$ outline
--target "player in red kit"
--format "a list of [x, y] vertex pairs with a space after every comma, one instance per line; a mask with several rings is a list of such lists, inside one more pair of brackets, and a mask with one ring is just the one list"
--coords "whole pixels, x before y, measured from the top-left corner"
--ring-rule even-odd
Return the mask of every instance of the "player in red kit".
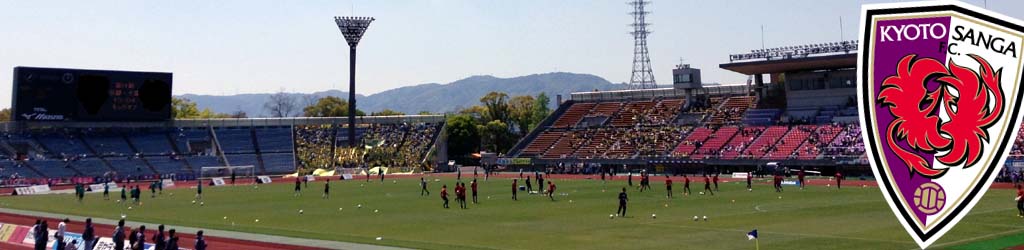
[[549, 198], [553, 201], [554, 201], [553, 195], [555, 191], [556, 187], [555, 184], [552, 183], [554, 182], [548, 181], [548, 190], [547, 190]]
[[841, 189], [841, 182], [843, 178], [843, 174], [842, 176], [841, 172], [837, 171], [835, 175], [836, 182], [837, 186], [837, 189]]
[[719, 181], [719, 175], [717, 172], [712, 178], [712, 180], [714, 185], [714, 189], [715, 191], [719, 191], [718, 185]]
[[518, 179], [513, 179], [512, 186], [512, 198], [513, 200], [517, 200], [518, 183]]
[[446, 185], [443, 185], [440, 194], [441, 197], [444, 202], [443, 205], [444, 208], [449, 208], [449, 204], [448, 193]]
[[471, 183], [471, 187], [473, 203], [476, 204], [478, 204], [477, 191], [478, 191], [477, 186], [477, 181], [475, 178]]
[[1024, 217], [1024, 187], [1020, 186], [1018, 186], [1017, 191], [1017, 195], [1015, 199], [1017, 204], [1018, 213], [1018, 217]]
[[667, 197], [669, 198], [673, 198], [672, 186], [672, 182], [671, 178], [666, 178], [665, 182], [667, 193]]
[[704, 191], [709, 193], [710, 195], [714, 195], [713, 191], [711, 188], [710, 178], [705, 174], [703, 177], [704, 177]]
[[684, 184], [683, 193], [686, 195], [690, 195], [691, 192], [690, 187], [690, 180], [687, 175], [684, 175]]

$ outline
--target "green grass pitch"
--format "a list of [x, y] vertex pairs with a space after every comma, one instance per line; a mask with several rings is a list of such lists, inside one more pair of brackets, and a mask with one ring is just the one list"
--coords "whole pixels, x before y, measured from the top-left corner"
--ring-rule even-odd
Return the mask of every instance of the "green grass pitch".
[[[749, 193], [740, 182], [723, 183], [716, 196], [700, 195], [683, 196], [677, 179], [675, 199], [666, 199], [663, 182], [653, 183], [654, 190], [641, 193], [631, 188], [628, 217], [609, 219], [616, 209], [618, 190], [626, 184], [621, 181], [603, 183], [595, 180], [554, 180], [558, 187], [556, 201], [537, 195], [519, 194], [519, 201], [510, 200], [511, 181], [507, 179], [480, 180], [480, 204], [470, 204], [469, 209], [461, 210], [454, 201], [453, 178], [443, 178], [437, 183], [430, 177], [431, 196], [420, 196], [418, 179], [400, 179], [395, 182], [331, 181], [331, 199], [322, 199], [323, 182], [310, 183], [300, 197], [293, 197], [293, 183], [279, 183], [259, 186], [205, 187], [204, 207], [192, 203], [195, 189], [169, 189], [153, 200], [144, 189], [143, 205], [128, 210], [127, 206], [103, 200], [98, 193], [88, 194], [81, 205], [68, 195], [12, 196], [0, 198], [0, 207], [117, 219], [124, 212], [129, 220], [288, 236], [431, 249], [754, 249], [754, 242], [746, 239], [746, 231], [759, 229], [761, 249], [915, 249], [916, 245], [897, 222], [876, 187], [848, 187], [843, 189], [815, 186], [803, 190], [790, 186], [781, 194], [773, 192], [768, 185], [758, 185]], [[933, 246], [949, 249], [969, 249], [1013, 246], [1020, 242], [1005, 243], [1006, 239], [1021, 239], [1024, 219], [1016, 217], [1012, 190], [992, 189], [968, 216]], [[452, 198], [451, 209], [443, 209], [438, 195], [442, 184], [448, 184]], [[694, 216], [708, 216], [708, 221], [693, 221]], [[704, 185], [698, 182], [693, 185], [694, 194]]]

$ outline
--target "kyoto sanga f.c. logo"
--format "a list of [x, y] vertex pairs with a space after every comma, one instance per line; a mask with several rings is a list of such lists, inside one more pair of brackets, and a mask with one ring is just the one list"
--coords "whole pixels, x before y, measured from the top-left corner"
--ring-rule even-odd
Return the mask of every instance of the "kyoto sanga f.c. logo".
[[886, 200], [900, 222], [921, 248], [927, 248], [960, 221], [987, 191], [997, 174], [1001, 171], [1020, 128], [1024, 64], [1019, 46], [1024, 45], [1024, 26], [1022, 22], [972, 5], [953, 1], [926, 2], [867, 5], [862, 10], [860, 47], [858, 51], [858, 101], [863, 135], [871, 168]]

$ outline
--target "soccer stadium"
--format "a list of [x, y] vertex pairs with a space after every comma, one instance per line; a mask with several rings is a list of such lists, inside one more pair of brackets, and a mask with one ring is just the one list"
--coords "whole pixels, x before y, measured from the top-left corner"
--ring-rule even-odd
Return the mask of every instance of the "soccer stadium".
[[[628, 88], [576, 92], [558, 97], [553, 108], [523, 115], [536, 117], [530, 126], [519, 126], [514, 99], [502, 93], [482, 97], [480, 110], [416, 115], [364, 114], [345, 103], [332, 115], [246, 118], [242, 117], [182, 118], [172, 73], [35, 67], [14, 67], [10, 121], [0, 123], [0, 249], [124, 249], [543, 249], [918, 249], [889, 210], [872, 174], [861, 134], [857, 104], [857, 40], [756, 49], [722, 56], [718, 69], [749, 76], [746, 83], [721, 84], [703, 80], [700, 68], [682, 63], [673, 66], [670, 84], [654, 85], [649, 65], [636, 70]], [[1024, 229], [1011, 202], [1024, 167], [1024, 134], [1017, 134], [1009, 160], [988, 193], [950, 233], [930, 247], [937, 249], [1024, 249]], [[355, 45], [373, 18], [336, 18], [352, 51], [351, 74], [355, 74]], [[645, 43], [634, 64], [650, 64]], [[646, 38], [642, 17], [637, 32]], [[644, 0], [631, 2], [643, 12]]]

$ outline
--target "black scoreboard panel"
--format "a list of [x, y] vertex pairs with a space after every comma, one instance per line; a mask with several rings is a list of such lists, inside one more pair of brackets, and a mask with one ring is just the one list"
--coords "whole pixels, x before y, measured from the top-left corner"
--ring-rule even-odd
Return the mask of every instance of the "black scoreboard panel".
[[172, 73], [91, 70], [21, 67], [15, 67], [14, 72], [12, 107], [12, 120], [25, 121], [162, 121], [171, 119], [171, 101]]

